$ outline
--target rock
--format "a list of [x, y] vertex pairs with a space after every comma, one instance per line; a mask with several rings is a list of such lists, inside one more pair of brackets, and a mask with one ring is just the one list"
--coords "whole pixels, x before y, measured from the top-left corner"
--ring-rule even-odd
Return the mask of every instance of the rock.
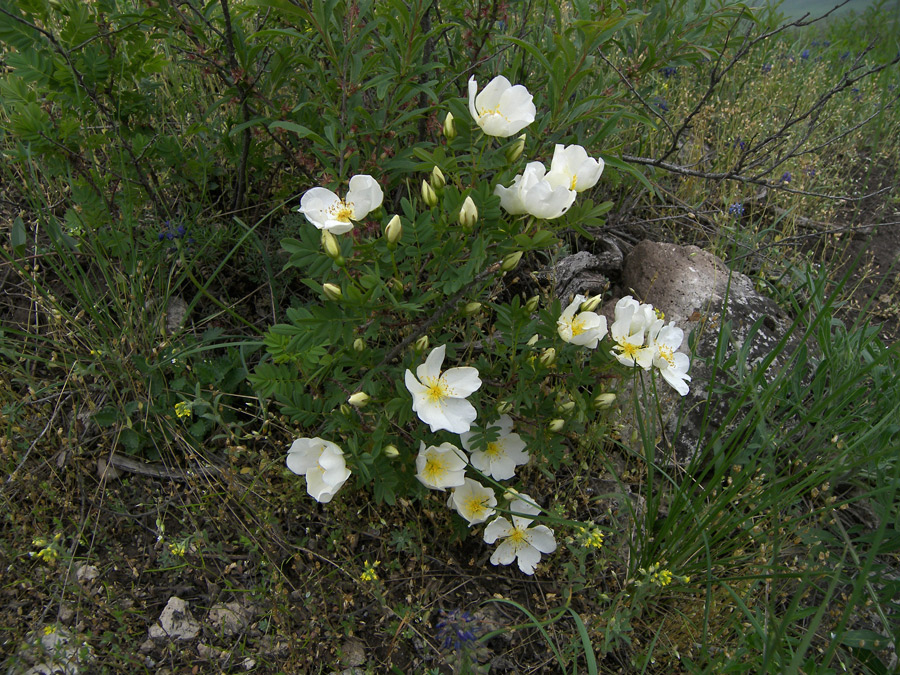
[[363, 645], [359, 640], [349, 639], [344, 642], [342, 649], [342, 661], [343, 665], [351, 667], [362, 666], [365, 662], [365, 655]]
[[[625, 259], [622, 275], [622, 287], [616, 299], [605, 304], [603, 311], [611, 322], [617, 298], [629, 294], [663, 312], [667, 321], [673, 321], [684, 331], [685, 339], [679, 351], [688, 352], [689, 337], [693, 332], [696, 346], [689, 372], [692, 378], [689, 394], [682, 398], [660, 378], [656, 377], [662, 427], [656, 430], [657, 439], [665, 438], [670, 454], [661, 459], [670, 465], [684, 465], [692, 458], [698, 447], [711, 370], [703, 361], [715, 355], [721, 325], [727, 320], [731, 325], [731, 339], [726, 351], [726, 356], [745, 348], [747, 365], [752, 368], [768, 357], [789, 329], [792, 321], [774, 301], [756, 292], [750, 279], [742, 274], [730, 271], [722, 260], [697, 247], [645, 241], [637, 245]], [[730, 407], [730, 400], [721, 397], [713, 401], [706, 429], [717, 429]], [[775, 374], [799, 345], [799, 338], [792, 336], [787, 345], [769, 367], [768, 373]], [[622, 438], [626, 443], [640, 445], [640, 439], [635, 437], [633, 423], [625, 417]], [[632, 397], [633, 387], [627, 386], [619, 391], [622, 402]], [[760, 328], [751, 336], [751, 328], [761, 318]], [[683, 409], [687, 411], [679, 429], [677, 424]], [[649, 373], [642, 373], [646, 386], [650, 383]]]
[[76, 571], [76, 579], [79, 584], [85, 585], [98, 578], [100, 573], [98, 568], [93, 565], [80, 565]]
[[32, 666], [26, 670], [18, 670], [14, 664], [8, 672], [12, 674], [31, 675], [46, 675], [55, 674], [76, 675], [89, 670], [90, 663], [93, 659], [93, 651], [89, 644], [79, 639], [69, 630], [50, 624], [30, 634], [15, 660]]
[[239, 602], [232, 602], [228, 603], [219, 603], [215, 605], [209, 610], [208, 619], [210, 626], [215, 632], [227, 637], [231, 637], [244, 631], [249, 624], [249, 618], [246, 610]]
[[623, 264], [623, 254], [617, 242], [611, 238], [599, 236], [598, 241], [603, 251], [597, 254], [582, 251], [560, 260], [553, 269], [557, 296], [566, 304], [574, 294], [580, 294], [593, 296], [606, 292], [610, 284], [610, 277], [618, 276]]
[[173, 595], [162, 612], [157, 623], [149, 628], [149, 637], [158, 640], [185, 641], [191, 640], [199, 634], [201, 626], [193, 617], [185, 601]]

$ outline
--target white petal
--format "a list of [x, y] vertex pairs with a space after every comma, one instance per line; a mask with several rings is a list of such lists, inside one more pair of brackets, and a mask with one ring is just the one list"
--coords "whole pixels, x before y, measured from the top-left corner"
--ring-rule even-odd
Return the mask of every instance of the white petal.
[[501, 206], [505, 211], [511, 215], [521, 215], [526, 213], [525, 207], [521, 197], [523, 196], [515, 183], [509, 188], [499, 185], [495, 186], [494, 194], [500, 198]]
[[446, 345], [441, 345], [431, 350], [426, 361], [417, 368], [416, 373], [420, 381], [424, 381], [430, 378], [435, 378], [440, 376], [440, 369], [445, 357]]
[[491, 563], [495, 565], [507, 565], [513, 562], [519, 553], [516, 544], [508, 539], [501, 542], [490, 558]]
[[428, 388], [419, 382], [415, 377], [411, 371], [408, 368], [405, 372], [405, 384], [408, 390], [414, 395], [421, 395], [427, 392]]
[[479, 377], [477, 368], [472, 367], [455, 367], [444, 372], [442, 376], [450, 391], [452, 396], [459, 398], [463, 398], [468, 396], [480, 388], [482, 383]]
[[526, 531], [526, 537], [530, 544], [542, 553], [548, 554], [554, 552], [557, 546], [553, 532], [547, 526], [541, 525], [537, 526]]
[[[490, 470], [485, 472], [496, 480], [507, 480], [514, 477], [517, 462], [508, 455], [504, 455], [492, 458], [490, 462]], [[473, 466], [475, 465], [473, 454]]]
[[383, 191], [375, 179], [367, 175], [354, 175], [349, 182], [349, 191], [346, 199], [347, 203], [353, 205], [353, 212], [352, 219], [358, 221], [363, 219], [367, 214], [381, 205], [383, 200]]
[[475, 100], [475, 106], [480, 116], [485, 110], [493, 110], [499, 106], [503, 93], [511, 87], [510, 83], [504, 76], [500, 75], [492, 79], [486, 86], [477, 96]]
[[431, 426], [432, 433], [442, 429], [458, 434], [468, 431], [477, 417], [477, 412], [473, 405], [464, 399], [451, 398], [444, 401], [442, 408], [429, 413], [430, 421], [425, 419], [420, 411], [419, 414], [420, 418]]
[[314, 187], [304, 193], [301, 199], [301, 205], [298, 211], [306, 216], [307, 220], [318, 228], [323, 229], [329, 220], [326, 210], [341, 200], [333, 191], [320, 187]]
[[468, 81], [468, 96], [469, 110], [472, 117], [477, 122], [479, 116], [475, 106], [475, 102], [478, 89], [477, 81], [474, 76], [471, 76]]
[[487, 544], [493, 544], [499, 538], [507, 538], [512, 531], [512, 527], [509, 521], [504, 517], [500, 516], [495, 519], [484, 528], [483, 539]]
[[528, 575], [533, 575], [536, 565], [539, 563], [541, 555], [537, 549], [531, 546], [523, 546], [518, 551], [517, 557], [519, 569], [524, 573]]

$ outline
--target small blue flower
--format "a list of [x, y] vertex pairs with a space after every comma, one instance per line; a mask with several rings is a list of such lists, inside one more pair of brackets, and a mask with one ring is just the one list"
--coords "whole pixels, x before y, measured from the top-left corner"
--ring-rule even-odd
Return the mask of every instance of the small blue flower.
[[815, 168], [811, 168], [807, 170], [807, 175], [810, 177], [815, 177], [816, 173], [816, 172]]
[[831, 46], [831, 44], [830, 40], [824, 40], [822, 44], [826, 48]]
[[806, 49], [801, 52], [800, 58], [805, 60], [809, 58], [810, 54], [810, 50]]
[[772, 66], [773, 67], [771, 63], [767, 63], [762, 66], [762, 69], [763, 73], [768, 73], [772, 70]]
[[732, 215], [738, 217], [742, 216], [744, 213], [744, 207], [743, 203], [739, 202], [735, 202], [729, 206], [728, 212]]
[[668, 66], [670, 67], [663, 67], [660, 71], [665, 78], [669, 79], [676, 76], [678, 72], [678, 67]]
[[451, 650], [458, 652], [474, 647], [480, 634], [483, 630], [478, 619], [467, 612], [460, 610], [439, 610], [441, 620], [436, 624], [437, 638], [440, 642], [444, 650]]
[[819, 46], [819, 42], [818, 40], [814, 40], [811, 44], [812, 47], [817, 47]]
[[740, 148], [740, 150], [744, 150], [745, 148], [745, 143], [743, 139], [739, 137], [734, 141], [732, 148]]
[[851, 56], [851, 52], [850, 51], [846, 51], [840, 56], [841, 60], [845, 60], [849, 58]]
[[786, 172], [782, 175], [781, 179], [781, 183], [790, 183], [792, 178], [791, 174], [790, 172]]
[[654, 96], [653, 101], [659, 110], [663, 113], [669, 112], [669, 108], [666, 100], [659, 96]]

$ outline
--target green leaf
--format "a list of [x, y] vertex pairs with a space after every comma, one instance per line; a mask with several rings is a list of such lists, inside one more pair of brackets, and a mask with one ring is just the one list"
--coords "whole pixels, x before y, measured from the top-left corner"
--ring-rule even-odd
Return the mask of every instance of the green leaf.
[[19, 256], [24, 255], [27, 243], [27, 239], [25, 227], [21, 217], [16, 217], [13, 222], [10, 234], [10, 241], [15, 255]]

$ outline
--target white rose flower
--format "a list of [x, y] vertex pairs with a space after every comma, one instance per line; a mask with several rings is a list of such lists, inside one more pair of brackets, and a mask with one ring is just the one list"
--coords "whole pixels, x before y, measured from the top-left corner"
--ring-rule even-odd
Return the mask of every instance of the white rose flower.
[[486, 135], [501, 137], [508, 137], [516, 134], [535, 120], [536, 112], [532, 96], [523, 85], [512, 85], [504, 76], [496, 76], [479, 94], [477, 82], [473, 75], [468, 82], [468, 97], [470, 114]]
[[653, 352], [652, 364], [658, 368], [663, 379], [683, 397], [690, 391], [687, 383], [692, 378], [687, 374], [690, 364], [690, 359], [686, 354], [677, 351], [681, 345], [684, 337], [683, 330], [673, 323], [663, 327], [663, 320], [658, 320], [651, 328], [648, 335], [648, 342]]
[[601, 157], [596, 159], [589, 156], [584, 148], [579, 145], [564, 146], [556, 144], [549, 172], [546, 177], [547, 182], [554, 186], [561, 186], [577, 192], [582, 192], [591, 188], [597, 183], [603, 171], [605, 164]]
[[578, 294], [563, 312], [557, 322], [558, 333], [563, 340], [570, 343], [587, 347], [593, 349], [597, 347], [600, 340], [604, 338], [607, 333], [607, 322], [606, 317], [590, 311], [578, 312], [580, 305], [586, 301], [585, 296]]
[[306, 477], [308, 493], [320, 503], [329, 503], [351, 474], [347, 468], [341, 448], [332, 442], [317, 437], [313, 438], [304, 438], [295, 439], [289, 450], [286, 462], [289, 469], [295, 473]]
[[554, 219], [564, 214], [573, 204], [577, 193], [562, 186], [552, 186], [545, 178], [545, 166], [540, 162], [531, 162], [526, 165], [524, 173], [516, 176], [509, 188], [499, 185], [495, 187], [494, 194], [500, 197], [502, 208], [512, 215], [528, 214], [541, 219]]
[[420, 442], [420, 450], [416, 459], [417, 479], [428, 488], [443, 491], [447, 488], [457, 487], [463, 485], [465, 478], [465, 470], [467, 463], [464, 453], [460, 449], [448, 442], [443, 443], [439, 446], [425, 446], [424, 442]]
[[448, 507], [455, 509], [459, 515], [468, 521], [470, 527], [483, 522], [496, 513], [494, 507], [498, 504], [493, 489], [481, 485], [478, 481], [469, 478], [465, 478], [463, 485], [453, 488], [447, 503]]
[[470, 367], [462, 367], [452, 368], [442, 373], [440, 369], [444, 359], [446, 346], [442, 345], [431, 351], [424, 364], [418, 366], [415, 377], [408, 368], [405, 373], [405, 383], [413, 398], [413, 409], [421, 420], [430, 426], [432, 433], [442, 429], [458, 434], [467, 432], [477, 416], [476, 409], [465, 399], [482, 385], [476, 368]]
[[348, 232], [354, 227], [351, 221], [359, 221], [382, 204], [383, 192], [375, 179], [367, 175], [357, 175], [350, 178], [348, 196], [343, 200], [332, 191], [321, 187], [316, 187], [305, 192], [301, 199], [301, 205], [297, 210], [319, 229], [329, 231], [333, 234], [340, 234]]
[[522, 493], [509, 504], [512, 515], [512, 523], [504, 517], [498, 517], [486, 526], [484, 533], [484, 541], [491, 545], [499, 539], [503, 540], [489, 559], [493, 565], [507, 565], [516, 560], [521, 571], [529, 576], [533, 574], [542, 554], [549, 554], [557, 549], [553, 531], [544, 525], [530, 526], [533, 521], [529, 516], [537, 515], [540, 511], [531, 498]]
[[472, 445], [473, 432], [461, 433], [461, 443], [466, 450], [471, 452], [471, 463], [473, 467], [497, 480], [506, 480], [512, 478], [515, 474], [515, 468], [528, 462], [530, 454], [525, 450], [526, 445], [519, 435], [512, 432], [512, 419], [507, 415], [503, 415], [497, 420], [486, 428], [498, 428], [499, 436], [496, 441], [488, 443], [484, 451], [473, 450]]

